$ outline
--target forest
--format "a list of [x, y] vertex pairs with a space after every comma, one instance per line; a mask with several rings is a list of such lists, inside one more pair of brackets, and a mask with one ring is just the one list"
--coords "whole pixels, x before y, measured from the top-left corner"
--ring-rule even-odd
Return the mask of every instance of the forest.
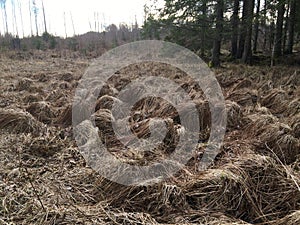
[[[7, 1], [1, 0], [1, 8], [3, 23], [3, 28], [1, 38], [2, 46], [25, 49], [38, 48], [66, 48], [84, 51], [101, 48], [106, 49], [129, 42], [144, 39], [158, 39], [177, 43], [195, 52], [200, 56], [207, 59], [212, 67], [220, 66], [221, 56], [226, 55], [225, 59], [250, 64], [256, 62], [260, 56], [268, 57], [272, 65], [283, 56], [292, 54], [294, 48], [299, 43], [300, 17], [297, 13], [299, 9], [299, 3], [295, 0], [233, 0], [211, 1], [207, 0], [165, 1], [159, 7], [156, 1], [151, 0], [144, 6], [145, 16], [144, 23], [139, 25], [136, 21], [129, 25], [123, 23], [118, 25], [113, 24], [104, 26], [95, 12], [94, 21], [89, 22], [90, 34], [82, 38], [76, 32], [72, 16], [73, 37], [68, 37], [67, 32], [64, 34], [67, 41], [62, 38], [56, 37], [49, 33], [47, 29], [47, 23], [43, 1], [38, 5], [36, 1], [29, 1], [29, 6], [30, 22], [30, 34], [25, 38], [23, 24], [28, 22], [23, 19], [20, 1], [12, 2], [12, 26], [9, 30], [8, 22]], [[12, 39], [19, 38], [22, 32], [23, 40], [22, 46]], [[89, 46], [83, 43], [89, 42]]]
[[[31, 49], [61, 48], [84, 52], [102, 49], [107, 49], [133, 41], [145, 39], [156, 39], [174, 42], [191, 50], [208, 61], [211, 67], [219, 67], [222, 60], [229, 61], [236, 61], [247, 64], [251, 64], [265, 57], [269, 58], [270, 65], [274, 64], [286, 55], [290, 55], [299, 48], [300, 17], [297, 13], [300, 7], [296, 0], [223, 0], [217, 1], [203, 0], [171, 1], [163, 0], [157, 5], [157, 1], [149, 0], [144, 7], [145, 16], [143, 24], [139, 24], [135, 20], [130, 25], [123, 23], [106, 25], [99, 19], [99, 15], [95, 12], [94, 21], [89, 22], [90, 32], [84, 35], [76, 33], [74, 22], [71, 13], [71, 18], [74, 36], [68, 37], [66, 30], [66, 19], [64, 14], [65, 38], [56, 37], [48, 32], [44, 5], [42, 0], [38, 6], [36, 1], [29, 1], [29, 10], [25, 12], [30, 15], [30, 35], [24, 35], [23, 24], [28, 22], [23, 19], [20, 1], [12, 1], [12, 26], [9, 30], [7, 11], [6, 6], [9, 2], [1, 0], [1, 8], [3, 23], [3, 28], [1, 38], [2, 47], [17, 48], [24, 50]], [[19, 36], [23, 37], [19, 44]]]
[[212, 66], [219, 66], [220, 62], [221, 50], [225, 50], [224, 54], [226, 55], [228, 60], [238, 60], [243, 63], [251, 64], [255, 60], [255, 56], [261, 55], [270, 57], [273, 61], [285, 55], [292, 54], [294, 47], [299, 41], [300, 22], [299, 9], [299, 3], [295, 0], [227, 0], [211, 1], [207, 0], [197, 1], [190, 0], [186, 1], [166, 0], [163, 8], [158, 8], [154, 6], [150, 7], [147, 18], [148, 18], [143, 27], [145, 34], [150, 38], [160, 38], [180, 44], [196, 52], [201, 56], [211, 57], [211, 62]]

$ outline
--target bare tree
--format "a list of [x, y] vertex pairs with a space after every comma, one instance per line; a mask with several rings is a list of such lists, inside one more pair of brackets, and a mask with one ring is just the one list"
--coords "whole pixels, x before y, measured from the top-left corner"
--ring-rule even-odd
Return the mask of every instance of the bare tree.
[[75, 36], [76, 35], [74, 22], [73, 19], [72, 13], [70, 10], [70, 16], [73, 29], [73, 35]]
[[65, 11], [63, 15], [64, 17], [64, 24], [65, 34], [65, 38], [67, 38], [67, 31], [66, 18]]
[[18, 5], [20, 16], [21, 22], [21, 26], [23, 38], [25, 36], [24, 31], [24, 29], [23, 16], [21, 2], [18, 0]]
[[92, 25], [90, 19], [89, 22], [90, 31], [92, 31]]
[[5, 29], [6, 29], [5, 33], [8, 33], [8, 28], [7, 15], [6, 4], [6, 0], [0, 0], [0, 3], [4, 13], [5, 21]]
[[99, 14], [97, 11], [97, 32], [100, 32], [100, 25]]
[[36, 31], [36, 35], [39, 36], [38, 21], [38, 8], [36, 4], [36, 1], [34, 0], [32, 0], [33, 8], [35, 19]]
[[15, 35], [18, 36], [19, 36], [18, 27], [18, 25], [16, 15], [15, 8], [15, 4], [14, 0], [11, 0], [12, 11], [13, 21], [12, 19], [13, 33], [17, 34]]
[[[5, 19], [3, 9], [1, 6], [1, 13], [2, 19], [3, 25], [2, 23], [3, 27], [3, 34], [7, 33], [6, 32], [5, 27]], [[1, 31], [0, 33], [1, 35]]]
[[97, 32], [97, 15], [95, 11], [94, 14], [94, 31]]
[[32, 12], [31, 4], [31, 0], [29, 0], [29, 10], [30, 22], [31, 36], [33, 36], [33, 31], [32, 18], [32, 14], [31, 10]]
[[46, 21], [45, 10], [43, 0], [41, 1], [42, 5], [42, 7], [44, 22], [44, 32], [47, 33], [48, 33], [47, 30], [47, 25]]

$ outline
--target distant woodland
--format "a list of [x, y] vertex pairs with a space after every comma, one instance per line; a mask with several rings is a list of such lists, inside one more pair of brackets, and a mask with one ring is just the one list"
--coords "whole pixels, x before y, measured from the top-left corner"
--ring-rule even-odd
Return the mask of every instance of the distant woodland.
[[[145, 19], [143, 24], [139, 24], [135, 21], [129, 25], [123, 24], [104, 26], [102, 22], [95, 16], [94, 26], [90, 25], [91, 31], [85, 34], [77, 35], [73, 23], [74, 33], [73, 37], [56, 37], [48, 32], [44, 5], [42, 0], [29, 0], [29, 6], [31, 36], [25, 37], [23, 29], [17, 25], [25, 23], [20, 8], [20, 0], [13, 0], [9, 2], [5, 0], [0, 0], [4, 31], [0, 31], [1, 35], [0, 40], [2, 50], [11, 49], [26, 51], [33, 49], [45, 50], [51, 49], [79, 51], [84, 54], [95, 51], [97, 56], [109, 49], [129, 42], [146, 39], [158, 39], [177, 43], [193, 51], [207, 61], [211, 67], [219, 67], [223, 61], [233, 61], [246, 64], [253, 64], [262, 59], [267, 59], [270, 65], [274, 65], [287, 55], [291, 56], [293, 53], [297, 53], [300, 48], [299, 44], [300, 36], [300, 2], [296, 0], [163, 0], [163, 6], [159, 6], [154, 0], [149, 0], [145, 8]], [[7, 21], [7, 3], [13, 4], [13, 21]], [[8, 23], [13, 23], [12, 30], [9, 30]], [[43, 24], [42, 28], [37, 24]]]

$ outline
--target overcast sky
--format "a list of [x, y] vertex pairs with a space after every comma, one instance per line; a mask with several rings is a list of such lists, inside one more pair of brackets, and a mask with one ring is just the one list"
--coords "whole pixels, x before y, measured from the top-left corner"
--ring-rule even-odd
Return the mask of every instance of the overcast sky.
[[[99, 18], [99, 26], [101, 30], [101, 25], [108, 25], [112, 23], [117, 25], [120, 23], [126, 23], [130, 25], [135, 22], [135, 17], [140, 25], [142, 25], [144, 18], [144, 6], [148, 0], [86, 0], [82, 1], [74, 0], [44, 0], [48, 30], [50, 33], [65, 37], [64, 21], [66, 21], [67, 32], [68, 36], [72, 36], [74, 33], [74, 28], [76, 34], [81, 34], [95, 29], [95, 19]], [[30, 24], [29, 3], [33, 0], [6, 0], [6, 4], [8, 19], [8, 26], [9, 32], [15, 34], [18, 32], [20, 37], [24, 32], [26, 37], [31, 34]], [[41, 0], [36, 0], [36, 2], [39, 7], [38, 15], [40, 20], [39, 25], [40, 35], [44, 29], [42, 18]], [[3, 10], [1, 10], [1, 16], [0, 31], [3, 35], [5, 28], [3, 20], [4, 18]], [[14, 25], [13, 12], [16, 12], [17, 26]], [[32, 11], [33, 32], [35, 33], [34, 15]], [[23, 19], [23, 25], [22, 27], [19, 7], [20, 5]], [[13, 10], [11, 2], [14, 2], [15, 10]], [[74, 26], [73, 30], [72, 19], [73, 17]], [[96, 25], [96, 30], [98, 30], [98, 22]]]

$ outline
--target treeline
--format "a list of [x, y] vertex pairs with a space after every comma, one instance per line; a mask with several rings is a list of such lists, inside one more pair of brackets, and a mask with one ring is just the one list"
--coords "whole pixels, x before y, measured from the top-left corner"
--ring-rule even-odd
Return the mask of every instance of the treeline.
[[[0, 0], [0, 11], [2, 15], [2, 25], [0, 22], [0, 34], [4, 35], [9, 34], [17, 37], [36, 36], [42, 35], [44, 33], [51, 33], [48, 28], [51, 23], [51, 18], [47, 17], [47, 9], [43, 2], [46, 0]], [[65, 37], [65, 38], [76, 35], [76, 25], [73, 19], [73, 15], [71, 11], [67, 13], [63, 12], [62, 16], [63, 20], [61, 24], [64, 26], [64, 36], [61, 32], [60, 35]], [[93, 20], [89, 18], [86, 25], [90, 28], [90, 31], [96, 32], [100, 32], [104, 31], [107, 26], [105, 22], [105, 18], [104, 14], [101, 22], [99, 11], [93, 11], [94, 16]], [[56, 6], [60, 8], [60, 5]]]
[[0, 35], [0, 42], [1, 50], [19, 50], [24, 51], [36, 49], [37, 50], [45, 50], [49, 49], [64, 50], [78, 51], [84, 54], [88, 54], [92, 53], [96, 56], [100, 55], [107, 50], [112, 48], [129, 42], [136, 41], [141, 39], [141, 30], [136, 22], [136, 24], [129, 26], [126, 24], [120, 24], [119, 26], [112, 24], [105, 28], [105, 30], [101, 32], [90, 32], [80, 35], [76, 35], [72, 37], [67, 38], [57, 37], [45, 32], [41, 36], [35, 35], [28, 37], [20, 38], [11, 34]]
[[[159, 9], [155, 1], [147, 0], [155, 3], [150, 7], [145, 7], [145, 21], [141, 29], [136, 22], [130, 25], [125, 24], [104, 26], [99, 20], [99, 16], [95, 13], [94, 29], [90, 23], [91, 32], [81, 35], [76, 35], [73, 20], [72, 25], [74, 32], [74, 37], [67, 37], [63, 38], [54, 36], [48, 32], [43, 0], [28, 0], [29, 8], [26, 12], [30, 14], [30, 36], [25, 38], [23, 27], [22, 9], [21, 0], [11, 0], [12, 10], [12, 19], [10, 29], [8, 25], [7, 8], [7, 0], [0, 0], [2, 14], [3, 28], [0, 32], [0, 49], [15, 49], [19, 50], [42, 49], [67, 49], [84, 52], [95, 52], [99, 55], [108, 49], [126, 43], [142, 39], [161, 39], [177, 43], [192, 50], [208, 61], [211, 67], [220, 67], [222, 59], [237, 61], [244, 63], [252, 64], [257, 57], [268, 57], [272, 65], [281, 59], [283, 55], [292, 54], [299, 40], [300, 28], [300, 0], [162, 0], [165, 5]], [[19, 38], [19, 33], [23, 33], [23, 39]], [[38, 11], [42, 11], [42, 16], [38, 16]]]
[[299, 41], [300, 25], [300, 4], [299, 0], [164, 0], [164, 7], [160, 8], [150, 7], [146, 8], [147, 18], [143, 28], [143, 32], [146, 37], [152, 39], [162, 39], [178, 43], [196, 52], [203, 57], [209, 57], [211, 66], [218, 67], [221, 63], [221, 53], [225, 52], [229, 59], [251, 64], [254, 58], [253, 56], [259, 54], [269, 56], [272, 64], [283, 55], [288, 54], [292, 54], [295, 44]]
[[[0, 29], [0, 50], [21, 50], [25, 51], [34, 49], [41, 50], [51, 49], [79, 51], [83, 53], [96, 53], [93, 55], [99, 55], [108, 49], [126, 43], [138, 40], [141, 38], [141, 30], [136, 20], [130, 25], [122, 23], [118, 25], [112, 24], [108, 25], [104, 24], [105, 18], [101, 22], [99, 13], [95, 12], [94, 15], [94, 21], [89, 21], [90, 32], [83, 34], [77, 35], [75, 29], [76, 25], [73, 20], [72, 13], [70, 12], [71, 23], [66, 24], [67, 16], [64, 12], [64, 21], [65, 37], [55, 36], [49, 32], [48, 25], [48, 21], [46, 19], [46, 9], [44, 5], [44, 0], [28, 0], [24, 1], [18, 0], [0, 0], [0, 6], [2, 17], [2, 29]], [[70, 28], [74, 31], [72, 36], [68, 36], [67, 32]], [[27, 29], [23, 27], [25, 23], [29, 24]]]

